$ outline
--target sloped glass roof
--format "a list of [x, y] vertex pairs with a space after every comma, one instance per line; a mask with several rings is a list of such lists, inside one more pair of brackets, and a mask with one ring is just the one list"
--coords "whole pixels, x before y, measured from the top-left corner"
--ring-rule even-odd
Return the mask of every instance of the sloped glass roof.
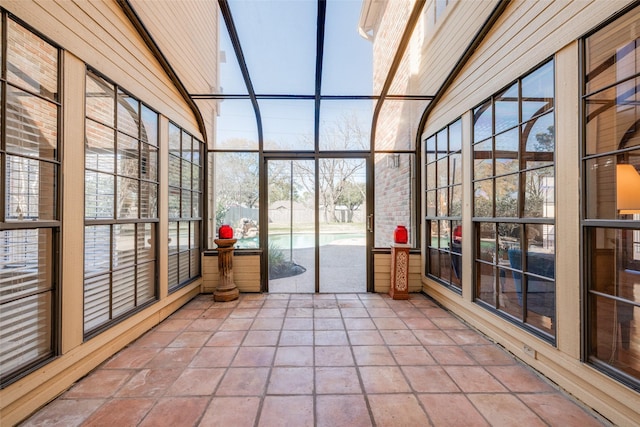
[[[220, 6], [219, 33], [220, 50], [219, 85], [209, 94], [191, 94], [196, 102], [216, 102], [216, 134], [212, 136], [214, 149], [314, 152], [321, 151], [368, 151], [374, 147], [381, 151], [415, 150], [415, 135], [421, 115], [432, 96], [419, 93], [416, 82], [411, 81], [412, 55], [418, 55], [411, 46], [420, 44], [417, 33], [413, 31], [423, 14], [424, 0], [217, 0]], [[376, 146], [374, 140], [381, 127], [404, 126], [397, 142]], [[343, 128], [350, 128], [352, 137], [345, 140], [334, 137]]]

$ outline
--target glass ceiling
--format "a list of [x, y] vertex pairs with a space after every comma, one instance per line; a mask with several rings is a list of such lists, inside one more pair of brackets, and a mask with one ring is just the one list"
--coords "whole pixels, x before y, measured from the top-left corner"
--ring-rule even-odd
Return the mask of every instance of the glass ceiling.
[[[432, 97], [411, 88], [418, 85], [411, 81], [412, 52], [421, 45], [419, 26], [424, 0], [220, 0], [220, 45], [219, 85], [209, 94], [193, 94], [192, 98], [198, 102], [215, 102], [216, 129], [211, 148], [225, 150], [250, 150], [312, 152], [325, 151], [414, 151], [417, 128], [421, 114]], [[388, 130], [391, 125], [402, 134], [377, 146], [374, 140], [381, 127]], [[378, 19], [382, 12], [394, 16], [389, 25]]]

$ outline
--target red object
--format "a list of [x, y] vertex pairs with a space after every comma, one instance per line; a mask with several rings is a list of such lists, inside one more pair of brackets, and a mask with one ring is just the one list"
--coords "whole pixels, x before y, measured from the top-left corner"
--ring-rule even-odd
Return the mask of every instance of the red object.
[[400, 244], [406, 244], [408, 241], [408, 232], [405, 226], [399, 225], [398, 225], [394, 231], [394, 242]]
[[453, 242], [458, 244], [461, 243], [462, 239], [462, 226], [459, 225], [455, 227], [453, 233]]
[[219, 228], [219, 232], [218, 234], [220, 239], [233, 239], [234, 233], [232, 227], [226, 224], [224, 224]]

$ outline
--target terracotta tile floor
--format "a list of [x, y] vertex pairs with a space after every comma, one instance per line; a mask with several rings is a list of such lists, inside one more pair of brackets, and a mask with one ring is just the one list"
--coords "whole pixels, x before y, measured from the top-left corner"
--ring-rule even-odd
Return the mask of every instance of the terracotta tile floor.
[[237, 302], [213, 303], [211, 295], [201, 295], [102, 365], [25, 422], [25, 426], [233, 426], [490, 426], [595, 426], [604, 424], [526, 367], [421, 294], [413, 294], [409, 301], [396, 301], [379, 294], [242, 294]]

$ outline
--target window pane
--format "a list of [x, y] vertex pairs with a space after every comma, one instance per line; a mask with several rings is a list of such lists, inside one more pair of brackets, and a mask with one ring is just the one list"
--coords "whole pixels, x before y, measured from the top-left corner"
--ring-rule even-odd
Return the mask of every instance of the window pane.
[[457, 185], [450, 188], [450, 196], [449, 215], [453, 217], [462, 217], [462, 185]]
[[527, 163], [525, 167], [529, 168], [546, 164], [553, 164], [554, 159], [553, 154], [555, 150], [555, 124], [553, 112], [540, 117], [522, 126], [522, 135], [526, 145], [526, 150], [524, 156]]
[[519, 133], [517, 128], [516, 128], [501, 134], [500, 134], [495, 137], [495, 154], [496, 158], [495, 173], [497, 175], [512, 173], [517, 171], [520, 169], [519, 156]]
[[181, 166], [182, 162], [180, 158], [173, 155], [169, 155], [169, 185], [175, 187], [181, 187]]
[[169, 210], [169, 218], [176, 219], [181, 218], [181, 195], [182, 193], [180, 189], [178, 188], [169, 187], [169, 204], [168, 202]]
[[158, 114], [153, 111], [149, 108], [143, 104], [141, 105], [142, 123], [140, 133], [140, 138], [142, 142], [150, 144], [156, 147], [158, 146]]
[[519, 117], [518, 108], [519, 104], [518, 89], [518, 83], [515, 83], [508, 89], [495, 97], [495, 132], [496, 134], [513, 127], [519, 125]]
[[106, 322], [110, 319], [110, 308], [109, 304], [110, 296], [110, 273], [92, 278], [85, 279], [84, 286], [84, 326], [85, 334], [100, 325]]
[[474, 153], [474, 179], [482, 179], [490, 177], [494, 175], [493, 168], [493, 149], [492, 140], [486, 140], [473, 146]]
[[137, 268], [137, 275], [136, 298], [137, 305], [140, 305], [155, 299], [155, 262], [149, 262], [147, 263], [139, 264]]
[[489, 179], [487, 180], [479, 181], [474, 183], [474, 217], [493, 217], [493, 204], [494, 200], [493, 193], [493, 180]]
[[320, 131], [320, 150], [329, 151], [356, 150], [369, 150], [370, 146], [370, 134], [373, 111], [373, 103], [369, 100], [342, 100], [338, 101], [332, 100], [323, 100], [321, 104], [319, 133]]
[[181, 149], [181, 137], [182, 133], [180, 129], [171, 122], [169, 125], [169, 153], [179, 157]]
[[553, 167], [548, 167], [525, 172], [524, 217], [547, 218], [554, 218], [555, 214], [554, 210], [555, 180]]
[[533, 117], [541, 114], [554, 107], [554, 69], [553, 62], [549, 62], [522, 79], [522, 121], [526, 121]]
[[451, 154], [449, 157], [449, 185], [456, 184], [462, 184], [462, 154]]
[[139, 139], [140, 116], [139, 111], [140, 103], [134, 98], [118, 89], [117, 108], [117, 127], [118, 131]]
[[158, 218], [157, 206], [158, 200], [158, 185], [153, 183], [146, 182], [142, 181], [144, 182], [140, 182], [140, 218]]
[[496, 205], [495, 214], [496, 217], [518, 217], [519, 174], [514, 174], [503, 177], [495, 178], [495, 186], [496, 190], [495, 201]]
[[95, 75], [87, 71], [86, 88], [86, 115], [91, 118], [99, 122], [112, 127], [115, 125], [114, 120], [115, 92], [114, 85]]
[[87, 170], [85, 173], [85, 218], [114, 218], [114, 176]]
[[477, 226], [478, 233], [477, 240], [478, 244], [476, 256], [478, 259], [492, 263], [495, 262], [496, 252], [496, 223], [478, 223]]
[[158, 163], [158, 149], [154, 146], [145, 144], [141, 144], [140, 174], [140, 178], [153, 181], [158, 181], [157, 169]]
[[8, 81], [29, 90], [55, 101], [59, 99], [58, 90], [58, 50], [27, 29], [9, 19], [7, 27], [7, 77]]
[[85, 227], [84, 250], [84, 266], [85, 276], [91, 275], [110, 270], [111, 262], [109, 254], [111, 253], [111, 227], [107, 225], [89, 226]]
[[437, 194], [435, 190], [432, 190], [427, 192], [427, 216], [432, 217], [436, 216], [436, 194]]
[[412, 165], [414, 161], [414, 154], [388, 154], [376, 153], [375, 158], [374, 172], [375, 186], [374, 209], [376, 213], [374, 223], [375, 247], [389, 247], [396, 226], [400, 224], [407, 227], [409, 238], [409, 244], [415, 245], [415, 240], [412, 236], [413, 231], [412, 212], [414, 208], [412, 200]]
[[0, 312], [0, 364], [0, 374], [4, 377], [8, 374], [42, 358], [53, 355], [52, 341], [53, 333], [52, 327], [53, 299], [53, 292], [46, 292], [18, 299], [2, 304]]
[[259, 101], [264, 130], [264, 150], [280, 150], [311, 151], [315, 149], [314, 135], [315, 117], [315, 102], [311, 100], [261, 100]]
[[118, 177], [117, 182], [118, 187], [117, 210], [117, 218], [138, 218], [139, 212], [138, 200], [139, 192], [139, 181], [134, 179]]
[[473, 142], [478, 142], [488, 138], [493, 134], [493, 114], [491, 101], [489, 101], [474, 110], [474, 126], [473, 130], [474, 136]]
[[492, 265], [478, 262], [476, 262], [476, 294], [478, 299], [485, 302], [491, 306], [495, 307], [496, 303], [496, 291], [495, 287], [496, 273], [495, 269]]
[[50, 229], [10, 230], [0, 231], [0, 237], [3, 249], [0, 258], [0, 303], [3, 311], [4, 304], [14, 299], [38, 292], [51, 290], [53, 285], [53, 267], [49, 258], [49, 254], [53, 247], [52, 233]]
[[36, 220], [52, 220], [57, 219], [56, 204], [56, 197], [57, 167], [53, 164], [32, 159], [6, 155], [6, 207], [5, 220], [9, 221]]
[[124, 225], [114, 225], [113, 228], [114, 232], [113, 235], [114, 241], [113, 264], [113, 269], [128, 265], [135, 264], [136, 258], [135, 224], [128, 224]]
[[115, 271], [112, 275], [113, 279], [112, 290], [112, 317], [116, 317], [134, 308], [135, 308], [135, 292], [136, 280], [135, 267], [134, 266], [124, 269]]
[[6, 121], [7, 151], [12, 153], [48, 159], [56, 159], [58, 155], [58, 146], [57, 139], [58, 135], [57, 122], [58, 118], [57, 105], [43, 100], [27, 93], [9, 86], [7, 90], [6, 109]]
[[[256, 117], [256, 113], [250, 100], [244, 100], [225, 99], [223, 103], [219, 105], [219, 116], [215, 127], [216, 137], [214, 142], [217, 149], [254, 150], [258, 149], [258, 135]], [[225, 64], [220, 64], [221, 72]], [[225, 84], [224, 88], [226, 91], [227, 87]]]
[[130, 137], [121, 133], [118, 133], [117, 148], [118, 146], [117, 155], [117, 174], [134, 178], [138, 178], [139, 170], [138, 140]]
[[448, 157], [444, 157], [437, 161], [437, 184], [436, 182], [438, 188], [444, 187], [448, 185], [449, 176], [448, 165], [449, 161]]
[[154, 252], [156, 235], [155, 234], [155, 224], [149, 223], [142, 223], [137, 225], [137, 259], [138, 263], [153, 260], [155, 259], [155, 254]]
[[[214, 170], [213, 194], [215, 195], [215, 231], [223, 224], [227, 224], [236, 230], [242, 230], [236, 237], [238, 239], [237, 248], [253, 248], [257, 247], [259, 228], [259, 160], [258, 153], [240, 152], [237, 153], [215, 153], [213, 158]], [[231, 165], [235, 173], [228, 173], [228, 169]]]
[[113, 130], [92, 120], [86, 119], [86, 126], [85, 151], [85, 167], [91, 169], [114, 174], [115, 152], [115, 139]]

